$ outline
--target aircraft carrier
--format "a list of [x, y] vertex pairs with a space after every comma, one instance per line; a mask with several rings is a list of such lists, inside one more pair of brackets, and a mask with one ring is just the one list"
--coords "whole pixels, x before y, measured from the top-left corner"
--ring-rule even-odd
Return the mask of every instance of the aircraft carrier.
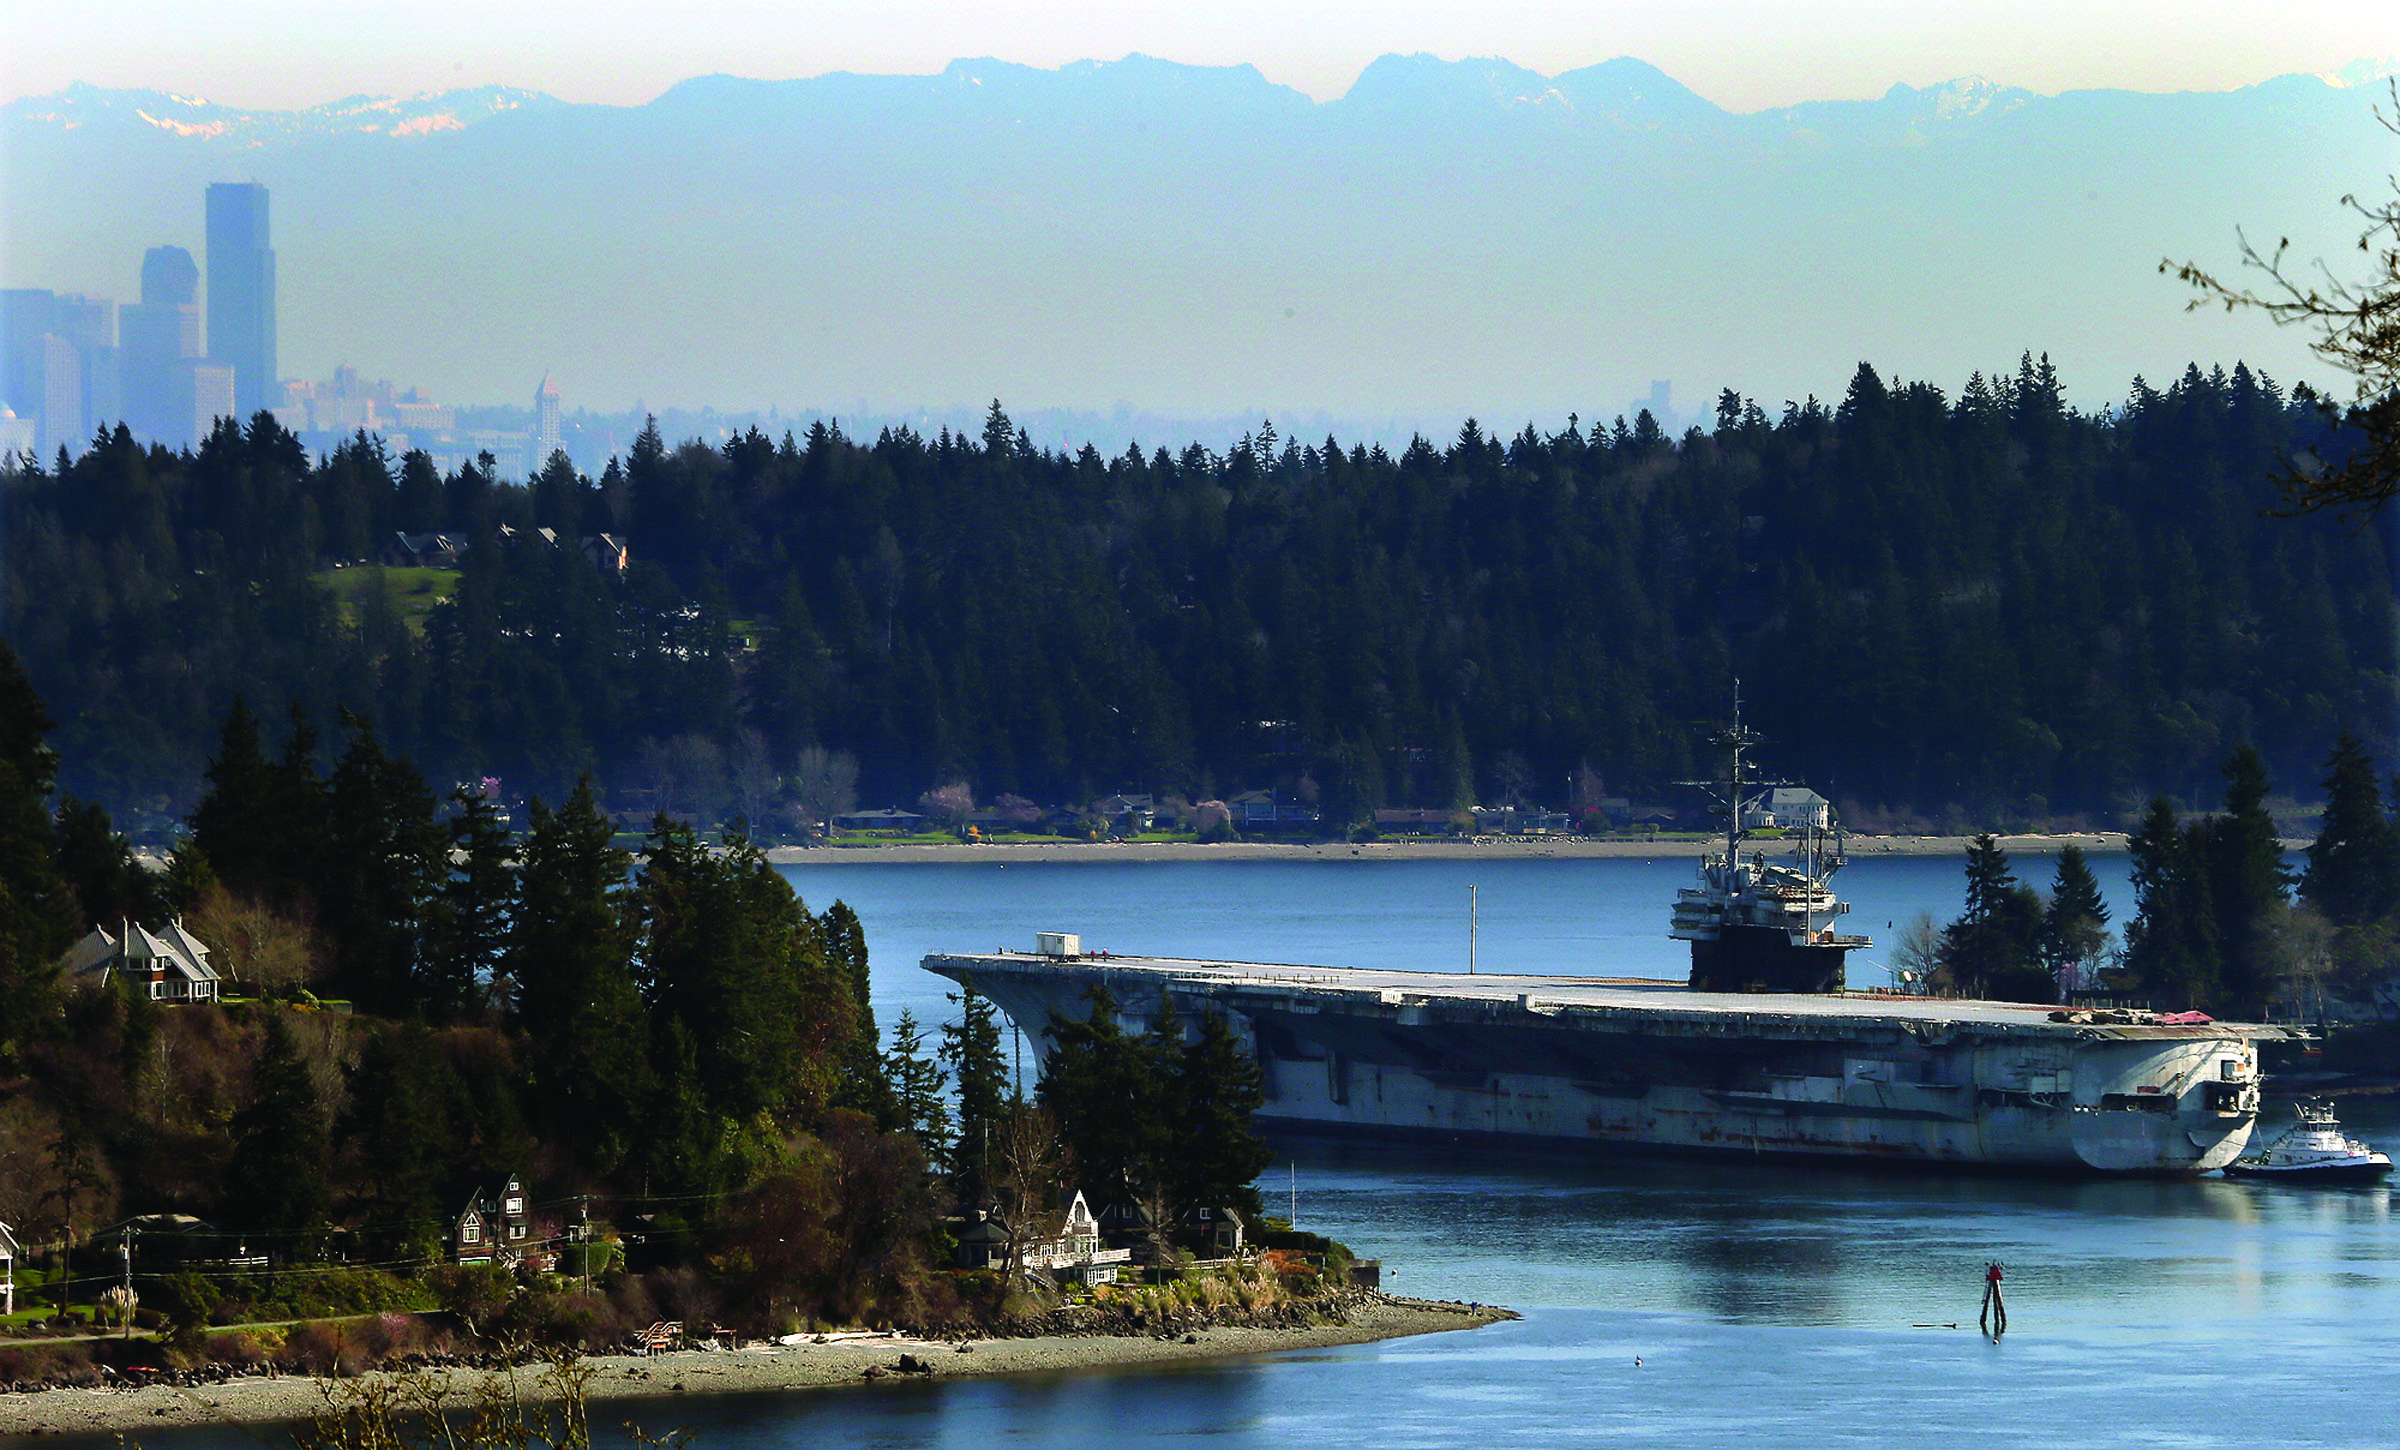
[[1842, 863], [1841, 835], [1829, 819], [1801, 821], [1784, 861], [1742, 850], [1761, 819], [1737, 702], [1734, 727], [1717, 735], [1729, 768], [1711, 787], [1727, 820], [1723, 848], [1702, 860], [1697, 884], [1678, 893], [1669, 935], [1692, 943], [1690, 982], [1581, 976], [1504, 976], [1116, 956], [1085, 952], [1077, 935], [1045, 932], [1032, 951], [926, 956], [923, 966], [991, 998], [1046, 1056], [1050, 1017], [1082, 1018], [1104, 988], [1129, 1031], [1143, 1031], [1170, 997], [1185, 1024], [1222, 1012], [1263, 1069], [1262, 1122], [1309, 1130], [1807, 1157], [2067, 1173], [2194, 1174], [2223, 1167], [2246, 1150], [2259, 1110], [2258, 1043], [2305, 1035], [2276, 1026], [2215, 1023], [2197, 1013], [2119, 1012], [1845, 989], [1844, 956], [1869, 942], [1831, 929], [1846, 910], [1826, 883]]
[[2190, 1174], [2222, 1167], [2246, 1150], [2259, 1108], [2257, 1042], [2294, 1035], [2279, 1027], [2166, 1021], [2144, 1013], [2069, 1013], [2042, 1006], [1871, 994], [1704, 993], [1672, 982], [1581, 977], [1473, 975], [1084, 954], [1074, 937], [1053, 933], [1039, 951], [927, 956], [923, 966], [990, 997], [1044, 1054], [1048, 1016], [1087, 1014], [1091, 987], [1106, 988], [1128, 1031], [1141, 1031], [1170, 995], [1184, 1021], [1221, 1011], [1260, 1063], [1266, 1093], [1260, 1121], [1297, 1129], [1438, 1138], [1480, 1138], [2077, 1173]]

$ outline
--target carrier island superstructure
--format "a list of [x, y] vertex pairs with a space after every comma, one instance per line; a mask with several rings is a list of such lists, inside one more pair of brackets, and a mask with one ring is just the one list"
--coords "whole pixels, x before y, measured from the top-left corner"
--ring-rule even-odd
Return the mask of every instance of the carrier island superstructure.
[[1103, 988], [1129, 1030], [1142, 1031], [1170, 997], [1185, 1024], [1221, 1012], [1263, 1069], [1263, 1123], [1307, 1130], [1446, 1139], [1472, 1138], [2069, 1173], [2190, 1174], [2220, 1168], [2245, 1152], [2259, 1111], [2259, 1042], [2299, 1035], [2278, 1027], [2211, 1022], [2194, 1014], [2067, 1011], [2050, 1006], [1843, 990], [1843, 955], [1867, 942], [1830, 930], [1842, 907], [1825, 884], [1840, 855], [1812, 825], [1787, 864], [1742, 856], [1747, 736], [1737, 726], [1717, 738], [1731, 761], [1721, 800], [1734, 824], [1676, 904], [1671, 934], [1694, 944], [1690, 983], [1592, 975], [1486, 975], [1123, 956], [1087, 951], [1074, 934], [1042, 933], [1033, 950], [925, 957], [923, 966], [991, 998], [1043, 1056], [1049, 1017], [1081, 1018]]

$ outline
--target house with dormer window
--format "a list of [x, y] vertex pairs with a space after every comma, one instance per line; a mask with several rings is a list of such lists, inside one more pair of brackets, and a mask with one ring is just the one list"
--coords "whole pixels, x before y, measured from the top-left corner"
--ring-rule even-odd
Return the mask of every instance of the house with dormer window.
[[129, 921], [121, 921], [118, 934], [97, 926], [70, 949], [62, 964], [66, 976], [107, 987], [121, 976], [154, 1001], [178, 1003], [213, 1002], [218, 997], [220, 974], [208, 963], [209, 949], [189, 934], [178, 917], [155, 932]]
[[475, 1192], [453, 1223], [453, 1261], [462, 1264], [498, 1263], [512, 1268], [546, 1247], [546, 1240], [535, 1233], [529, 1199], [518, 1176], [511, 1175], [496, 1193]]

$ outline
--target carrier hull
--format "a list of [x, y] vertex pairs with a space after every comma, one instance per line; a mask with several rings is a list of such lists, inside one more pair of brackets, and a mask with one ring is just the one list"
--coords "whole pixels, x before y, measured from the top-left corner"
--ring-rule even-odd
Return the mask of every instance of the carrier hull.
[[1665, 982], [1555, 976], [1484, 976], [1140, 958], [1006, 954], [927, 956], [924, 967], [987, 995], [1019, 1026], [1036, 1055], [1047, 1054], [1046, 1022], [1086, 1015], [1092, 987], [1105, 988], [1131, 1030], [1142, 1030], [1168, 996], [1186, 1022], [1220, 1011], [1261, 1065], [1266, 1097], [1260, 1120], [1309, 1130], [1442, 1139], [1471, 1138], [2069, 1174], [2194, 1174], [2224, 1167], [2246, 1149], [2257, 1114], [2257, 1042], [2296, 1035], [2271, 1025], [2062, 1024], [2045, 1007], [1885, 996], [1709, 993]]

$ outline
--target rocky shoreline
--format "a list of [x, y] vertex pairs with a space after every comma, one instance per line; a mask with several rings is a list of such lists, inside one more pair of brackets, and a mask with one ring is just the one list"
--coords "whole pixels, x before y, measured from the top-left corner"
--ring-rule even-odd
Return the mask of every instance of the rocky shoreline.
[[[815, 1337], [796, 1344], [587, 1357], [586, 1399], [611, 1402], [707, 1394], [751, 1394], [948, 1378], [1071, 1372], [1326, 1347], [1477, 1327], [1518, 1316], [1495, 1306], [1408, 1299], [1354, 1290], [1310, 1305], [1281, 1305], [1258, 1311], [1137, 1312], [1122, 1306], [1069, 1306], [1015, 1322], [1004, 1335], [956, 1339], [901, 1334]], [[126, 1434], [212, 1425], [255, 1425], [297, 1422], [324, 1407], [328, 1382], [302, 1375], [211, 1366], [200, 1370], [116, 1373], [91, 1386], [21, 1388], [0, 1396], [0, 1442], [57, 1435]], [[514, 1365], [499, 1355], [425, 1356], [374, 1376], [414, 1372], [445, 1378], [461, 1401], [490, 1375], [513, 1375], [526, 1394], [539, 1394], [546, 1369], [538, 1363]], [[672, 1429], [671, 1413], [641, 1416], [653, 1431]]]

